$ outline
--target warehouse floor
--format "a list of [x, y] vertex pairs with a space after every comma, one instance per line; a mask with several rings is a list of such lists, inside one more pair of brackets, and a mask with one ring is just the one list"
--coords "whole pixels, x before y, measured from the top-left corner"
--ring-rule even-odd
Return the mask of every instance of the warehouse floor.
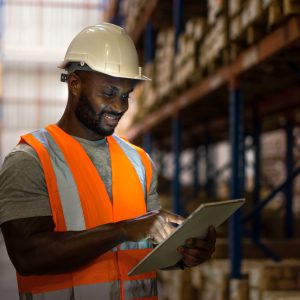
[[5, 246], [2, 234], [0, 232], [0, 274], [1, 272], [0, 281], [0, 295], [1, 300], [17, 300], [18, 298], [17, 286], [16, 279], [15, 271], [9, 259]]

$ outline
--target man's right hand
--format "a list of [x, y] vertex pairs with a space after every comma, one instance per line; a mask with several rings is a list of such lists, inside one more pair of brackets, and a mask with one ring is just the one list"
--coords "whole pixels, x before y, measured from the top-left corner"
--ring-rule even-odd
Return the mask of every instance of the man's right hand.
[[154, 210], [156, 211], [151, 211], [136, 218], [128, 220], [122, 221], [120, 225], [123, 231], [126, 240], [131, 241], [138, 241], [144, 239], [150, 239], [154, 243], [159, 243], [166, 239], [176, 228], [171, 223], [180, 224], [183, 222], [184, 218], [178, 215], [162, 210]]

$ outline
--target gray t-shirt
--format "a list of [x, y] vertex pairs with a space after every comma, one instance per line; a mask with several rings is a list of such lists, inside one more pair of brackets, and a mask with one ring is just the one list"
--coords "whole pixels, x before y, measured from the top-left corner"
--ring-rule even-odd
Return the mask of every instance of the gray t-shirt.
[[[47, 189], [43, 171], [38, 157], [34, 149], [26, 144], [18, 144], [6, 158], [0, 172], [0, 225], [5, 222], [10, 220], [24, 218], [40, 216], [51, 216], [51, 211]], [[76, 137], [74, 137], [83, 147], [98, 171], [106, 187], [108, 194], [112, 200], [111, 186], [112, 184], [111, 175], [111, 162], [107, 143], [105, 139], [97, 141], [91, 141]], [[161, 208], [158, 198], [157, 189], [157, 174], [152, 162], [153, 172], [150, 188], [147, 198], [147, 211]]]

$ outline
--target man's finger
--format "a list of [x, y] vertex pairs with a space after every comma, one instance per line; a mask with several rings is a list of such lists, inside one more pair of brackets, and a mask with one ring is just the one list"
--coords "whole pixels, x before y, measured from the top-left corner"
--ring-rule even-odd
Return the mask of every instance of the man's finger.
[[182, 224], [185, 219], [179, 215], [171, 213], [172, 212], [162, 211], [162, 213], [163, 213], [165, 217], [167, 222], [171, 222], [179, 225]]
[[206, 241], [211, 243], [214, 244], [215, 244], [216, 240], [216, 231], [214, 226], [210, 226], [208, 230], [208, 233], [205, 239]]
[[157, 232], [157, 234], [156, 232], [153, 238], [155, 242], [159, 244], [165, 240], [165, 239], [162, 233], [161, 232]]
[[180, 251], [179, 252], [184, 256], [188, 255], [189, 256], [193, 257], [199, 260], [204, 260], [210, 258], [212, 255], [212, 251], [201, 250], [194, 248], [179, 247]]
[[214, 243], [210, 241], [202, 240], [203, 239], [192, 238], [194, 239], [189, 239], [185, 242], [184, 246], [190, 248], [196, 248], [202, 250], [209, 250], [215, 247], [215, 243]]
[[175, 227], [170, 224], [167, 224], [166, 226], [166, 230], [168, 233], [168, 235], [170, 235], [177, 229]]
[[165, 224], [161, 224], [159, 229], [162, 233], [164, 237], [165, 238], [169, 237], [170, 233], [171, 235], [175, 229], [172, 225], [168, 223], [163, 223]]
[[161, 241], [166, 239], [169, 235], [168, 225], [163, 218], [162, 216], [161, 218], [157, 218], [157, 219], [154, 224], [151, 230], [152, 233], [150, 233], [154, 236], [155, 240], [159, 240], [161, 243]]
[[182, 257], [182, 259], [185, 265], [189, 267], [191, 267], [197, 265], [198, 265], [204, 261], [206, 260], [204, 259], [199, 259], [193, 256], [186, 254], [185, 253]]

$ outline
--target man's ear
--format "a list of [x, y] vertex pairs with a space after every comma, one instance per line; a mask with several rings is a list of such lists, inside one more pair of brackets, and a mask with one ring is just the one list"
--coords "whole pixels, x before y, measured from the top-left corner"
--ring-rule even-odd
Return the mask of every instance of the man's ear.
[[76, 73], [73, 72], [68, 75], [68, 80], [67, 80], [69, 91], [72, 95], [76, 96], [80, 95], [81, 89], [81, 85], [82, 85], [81, 81], [79, 77]]

